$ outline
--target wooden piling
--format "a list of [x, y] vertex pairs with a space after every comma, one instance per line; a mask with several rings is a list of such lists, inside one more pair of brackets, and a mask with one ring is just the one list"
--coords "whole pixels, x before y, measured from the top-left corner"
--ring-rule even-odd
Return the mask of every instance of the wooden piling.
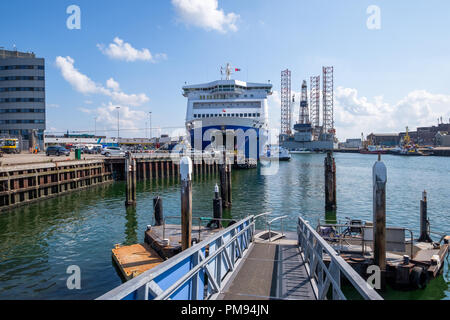
[[326, 157], [324, 161], [325, 171], [325, 210], [336, 210], [337, 206], [336, 195], [336, 171], [335, 160], [333, 156], [332, 157], [332, 152], [328, 152]]
[[142, 177], [143, 181], [146, 181], [147, 179], [147, 171], [146, 173], [147, 166], [147, 162], [143, 161], [145, 162], [142, 162]]
[[229, 203], [228, 201], [229, 197], [228, 193], [229, 191], [228, 184], [228, 180], [226, 159], [225, 150], [223, 153], [223, 161], [219, 166], [219, 170], [220, 188], [220, 192], [222, 200], [222, 204], [223, 208], [227, 208], [229, 207]]
[[386, 166], [384, 164], [381, 160], [380, 154], [378, 160], [373, 167], [373, 220], [374, 228], [373, 226], [374, 238], [374, 263], [379, 266], [381, 273], [381, 286], [383, 290], [385, 286], [386, 258], [386, 194], [387, 172]]
[[130, 153], [126, 158], [125, 160], [125, 164], [126, 186], [126, 198], [125, 205], [128, 206], [136, 205], [136, 160], [132, 158]]
[[216, 224], [217, 228], [221, 228], [222, 226], [222, 220], [221, 222], [223, 212], [222, 203], [222, 199], [220, 198], [218, 185], [216, 183], [215, 188], [215, 196], [213, 200], [213, 215], [214, 219], [211, 224]]
[[422, 195], [422, 199], [420, 202], [420, 236], [418, 241], [421, 242], [426, 242], [431, 243], [433, 242], [430, 236], [428, 231], [429, 223], [427, 213], [427, 193], [425, 190]]
[[183, 157], [180, 162], [181, 193], [181, 220], [182, 246], [182, 250], [185, 250], [191, 247], [192, 220], [192, 160], [188, 157]]
[[228, 200], [228, 207], [231, 207], [232, 205], [232, 170], [232, 166], [230, 163], [227, 167], [227, 185], [228, 191], [227, 193], [228, 197], [227, 202]]
[[161, 197], [159, 196], [153, 198], [154, 217], [155, 221], [155, 226], [159, 226], [163, 225], [164, 221], [163, 208], [163, 202]]

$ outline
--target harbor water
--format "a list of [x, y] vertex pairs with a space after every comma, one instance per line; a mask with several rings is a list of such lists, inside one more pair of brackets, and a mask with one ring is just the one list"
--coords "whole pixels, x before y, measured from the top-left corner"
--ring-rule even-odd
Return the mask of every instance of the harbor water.
[[[146, 226], [152, 223], [152, 198], [157, 195], [162, 196], [165, 216], [180, 216], [180, 192], [178, 179], [168, 178], [161, 181], [138, 182], [137, 208], [125, 208], [125, 183], [119, 182], [39, 202], [9, 211], [0, 213], [0, 299], [93, 299], [123, 283], [111, 259], [111, 250], [115, 244], [132, 244], [142, 242]], [[343, 220], [347, 217], [372, 221], [372, 167], [378, 156], [373, 155], [345, 154], [335, 154], [337, 173], [337, 214], [324, 212], [324, 154], [292, 155], [291, 162], [280, 162], [277, 173], [273, 175], [261, 175], [261, 169], [245, 170], [234, 170], [232, 180], [233, 208], [225, 212], [225, 218], [239, 219], [251, 214], [270, 212], [274, 215], [287, 215], [291, 217], [285, 224], [285, 229], [295, 231], [295, 219], [299, 214], [314, 224], [320, 219], [336, 219]], [[387, 198], [387, 225], [411, 228], [417, 238], [419, 227], [419, 203], [424, 189], [428, 191], [428, 210], [432, 231], [450, 234], [450, 162], [448, 158], [430, 157], [404, 157], [387, 155], [382, 157], [388, 169]], [[382, 295], [387, 299], [450, 299], [450, 273], [447, 259], [443, 275], [431, 281], [426, 290], [400, 291], [390, 289]], [[212, 217], [212, 200], [218, 176], [195, 176], [193, 184], [193, 214], [197, 217]], [[75, 265], [81, 269], [81, 289], [69, 290], [66, 283], [69, 276], [67, 268]]]

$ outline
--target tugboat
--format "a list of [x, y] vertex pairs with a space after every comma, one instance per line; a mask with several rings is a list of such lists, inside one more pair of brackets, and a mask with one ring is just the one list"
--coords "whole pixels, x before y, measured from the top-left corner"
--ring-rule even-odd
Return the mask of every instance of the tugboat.
[[403, 139], [402, 145], [400, 148], [396, 148], [391, 151], [391, 153], [396, 155], [411, 156], [424, 156], [425, 154], [419, 151], [418, 150], [417, 146], [412, 142], [410, 137], [409, 134], [409, 129], [410, 128], [406, 127], [406, 133], [404, 138]]

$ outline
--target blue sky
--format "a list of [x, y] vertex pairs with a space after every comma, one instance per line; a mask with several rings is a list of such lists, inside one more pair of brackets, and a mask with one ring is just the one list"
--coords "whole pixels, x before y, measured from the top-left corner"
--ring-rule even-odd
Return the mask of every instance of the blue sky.
[[[450, 70], [448, 31], [450, 27], [450, 1], [412, 1], [348, 0], [344, 1], [254, 0], [168, 0], [94, 1], [30, 0], [0, 2], [0, 45], [10, 50], [15, 43], [18, 50], [31, 51], [46, 59], [47, 130], [57, 132], [68, 130], [94, 130], [94, 118], [97, 117], [97, 133], [116, 136], [116, 106], [121, 106], [121, 125], [123, 136], [147, 136], [148, 112], [152, 110], [152, 126], [163, 128], [154, 132], [172, 133], [172, 127], [183, 128], [186, 105], [181, 89], [185, 82], [196, 83], [217, 80], [220, 66], [228, 61], [243, 70], [234, 78], [256, 82], [272, 81], [275, 93], [269, 100], [272, 126], [279, 126], [279, 102], [280, 70], [287, 68], [292, 70], [294, 91], [299, 92], [302, 80], [321, 73], [322, 65], [335, 66], [335, 117], [337, 134], [340, 139], [355, 137], [372, 132], [392, 132], [423, 125], [436, 124], [439, 116], [448, 120], [450, 116], [450, 91], [448, 87]], [[125, 61], [107, 50], [116, 38], [131, 46], [141, 56], [134, 61]], [[81, 8], [81, 30], [68, 30], [66, 8], [73, 3]], [[381, 15], [381, 30], [368, 30], [366, 23], [369, 16], [366, 12], [369, 5], [378, 5]]]

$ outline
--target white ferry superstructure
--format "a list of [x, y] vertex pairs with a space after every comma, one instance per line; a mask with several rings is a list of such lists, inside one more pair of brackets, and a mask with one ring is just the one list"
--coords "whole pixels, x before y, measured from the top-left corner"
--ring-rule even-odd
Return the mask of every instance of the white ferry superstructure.
[[191, 138], [191, 145], [194, 146], [195, 134], [202, 134], [202, 150], [205, 150], [212, 142], [208, 135], [208, 131], [227, 131], [227, 137], [229, 132], [239, 132], [247, 135], [248, 130], [254, 131], [258, 140], [261, 134], [268, 131], [268, 104], [267, 100], [268, 96], [272, 94], [272, 84], [268, 83], [253, 83], [236, 80], [231, 80], [232, 68], [228, 63], [225, 69], [226, 79], [211, 82], [203, 84], [191, 85], [187, 85], [183, 87], [183, 96], [188, 98], [186, 117], [186, 126]]

